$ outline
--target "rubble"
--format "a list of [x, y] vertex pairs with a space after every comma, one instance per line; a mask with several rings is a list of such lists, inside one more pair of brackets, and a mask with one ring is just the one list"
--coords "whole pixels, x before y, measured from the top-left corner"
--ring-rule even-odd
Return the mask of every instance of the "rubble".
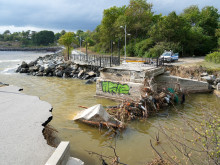
[[[159, 91], [155, 91], [153, 87], [150, 84], [152, 80], [149, 80], [148, 86], [147, 84], [142, 90], [140, 99], [138, 101], [130, 100], [124, 100], [120, 105], [112, 107], [108, 107], [107, 111], [109, 114], [114, 116], [119, 120], [123, 122], [140, 118], [147, 118], [157, 113], [163, 109], [163, 108], [180, 102], [182, 105], [185, 101], [185, 95], [183, 91], [182, 92], [180, 87], [175, 88], [177, 89], [169, 88], [164, 88], [163, 90]], [[179, 97], [181, 97], [181, 102], [179, 101]]]

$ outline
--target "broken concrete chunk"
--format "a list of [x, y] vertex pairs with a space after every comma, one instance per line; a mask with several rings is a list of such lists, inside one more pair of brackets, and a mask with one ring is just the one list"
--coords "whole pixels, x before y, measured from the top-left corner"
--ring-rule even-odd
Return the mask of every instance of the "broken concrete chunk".
[[94, 76], [96, 73], [93, 71], [91, 71], [87, 73], [89, 76]]
[[81, 70], [78, 75], [78, 77], [81, 77], [84, 72], [84, 70]]
[[204, 72], [200, 75], [201, 77], [208, 76], [208, 73], [207, 72]]

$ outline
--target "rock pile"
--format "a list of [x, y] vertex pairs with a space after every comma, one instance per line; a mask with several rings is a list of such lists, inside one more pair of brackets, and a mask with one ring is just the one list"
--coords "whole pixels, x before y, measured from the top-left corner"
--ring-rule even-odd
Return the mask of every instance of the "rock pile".
[[23, 61], [21, 65], [17, 68], [16, 72], [21, 73], [27, 73], [28, 75], [39, 76], [52, 76], [68, 78], [77, 78], [87, 80], [86, 84], [90, 84], [96, 81], [96, 77], [99, 76], [99, 68], [95, 67], [94, 66], [91, 70], [91, 66], [85, 65], [78, 65], [71, 61], [65, 61], [61, 52], [50, 55], [47, 55], [43, 57], [40, 57], [34, 61], [32, 61], [29, 63], [27, 63]]

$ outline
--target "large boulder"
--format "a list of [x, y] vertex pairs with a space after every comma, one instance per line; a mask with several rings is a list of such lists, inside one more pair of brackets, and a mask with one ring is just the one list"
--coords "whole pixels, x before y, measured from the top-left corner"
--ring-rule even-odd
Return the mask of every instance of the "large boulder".
[[63, 72], [64, 71], [60, 70], [56, 72], [56, 76], [59, 77], [63, 77]]
[[71, 67], [67, 67], [63, 72], [64, 72], [66, 77], [70, 77], [72, 74], [72, 68]]
[[28, 64], [24, 61], [23, 61], [21, 65], [21, 68], [29, 68]]
[[37, 63], [36, 59], [35, 61], [31, 61], [28, 65], [28, 67], [32, 67], [36, 65]]
[[216, 78], [214, 82], [214, 85], [218, 85], [216, 84], [220, 83], [220, 78]]
[[52, 70], [56, 68], [56, 65], [53, 63], [51, 63], [48, 65], [48, 69], [49, 68]]
[[39, 72], [35, 75], [38, 76], [43, 76], [43, 72]]
[[63, 70], [67, 68], [67, 64], [63, 63], [59, 65], [59, 69]]
[[19, 66], [16, 71], [16, 72], [20, 72], [21, 70], [21, 66]]
[[27, 68], [21, 68], [20, 73], [28, 73], [29, 71], [29, 69]]
[[44, 68], [45, 70], [44, 66], [40, 66], [39, 69], [40, 72], [44, 72]]
[[214, 75], [210, 75], [202, 77], [201, 78], [201, 79], [208, 82], [209, 84], [213, 84], [216, 78]]
[[36, 66], [31, 66], [33, 67], [29, 67], [29, 71], [31, 72], [35, 72], [38, 71], [38, 67]]
[[94, 81], [90, 79], [86, 81], [85, 84], [93, 84]]

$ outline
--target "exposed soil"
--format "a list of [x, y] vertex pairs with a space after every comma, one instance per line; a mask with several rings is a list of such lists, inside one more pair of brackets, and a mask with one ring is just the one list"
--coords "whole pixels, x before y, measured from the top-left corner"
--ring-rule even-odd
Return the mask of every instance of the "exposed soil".
[[216, 75], [214, 76], [219, 77], [220, 75], [220, 71], [216, 70], [211, 70], [205, 67], [199, 66], [192, 66], [176, 65], [169, 65], [171, 66], [166, 66], [166, 71], [169, 71], [170, 73], [170, 75], [178, 76], [184, 78], [188, 78], [201, 80], [201, 74], [205, 72], [207, 72], [209, 74]]
[[59, 145], [60, 141], [61, 140], [57, 137], [56, 133], [58, 133], [58, 131], [54, 128], [48, 124], [47, 124], [43, 130], [43, 134], [45, 139], [46, 139], [48, 145], [49, 145], [53, 147], [57, 147]]

